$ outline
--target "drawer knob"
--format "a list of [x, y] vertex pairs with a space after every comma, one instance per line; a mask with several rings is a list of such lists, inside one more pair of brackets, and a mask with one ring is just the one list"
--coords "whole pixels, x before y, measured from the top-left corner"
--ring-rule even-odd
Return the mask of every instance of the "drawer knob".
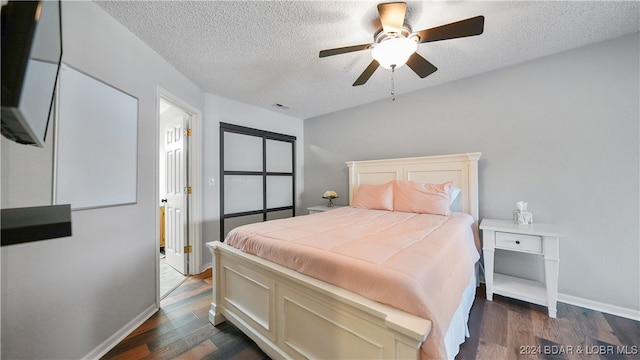
[[520, 241], [518, 240], [515, 241], [516, 244], [520, 244]]

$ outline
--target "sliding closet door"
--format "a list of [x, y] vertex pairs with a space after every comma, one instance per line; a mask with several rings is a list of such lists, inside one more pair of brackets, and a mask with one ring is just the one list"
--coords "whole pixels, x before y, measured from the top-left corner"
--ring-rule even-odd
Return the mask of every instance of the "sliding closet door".
[[266, 161], [266, 206], [267, 210], [266, 215], [266, 220], [271, 220], [281, 218], [291, 217], [295, 215], [293, 205], [295, 196], [294, 181], [294, 142], [271, 139], [265, 139]]
[[221, 123], [220, 132], [221, 159], [220, 163], [223, 180], [221, 184], [221, 241], [230, 230], [241, 225], [275, 219], [295, 216], [295, 137], [229, 124]]

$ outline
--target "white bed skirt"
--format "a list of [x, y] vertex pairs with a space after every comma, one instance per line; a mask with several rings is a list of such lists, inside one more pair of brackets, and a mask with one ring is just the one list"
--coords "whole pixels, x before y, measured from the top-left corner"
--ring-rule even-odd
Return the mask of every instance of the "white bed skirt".
[[467, 286], [463, 293], [461, 301], [453, 316], [447, 332], [445, 334], [445, 346], [448, 359], [454, 359], [459, 351], [460, 345], [466, 341], [466, 338], [470, 337], [468, 325], [469, 314], [475, 298], [477, 285], [478, 284], [477, 277], [479, 274], [477, 272], [478, 268], [476, 265], [476, 273], [473, 279]]

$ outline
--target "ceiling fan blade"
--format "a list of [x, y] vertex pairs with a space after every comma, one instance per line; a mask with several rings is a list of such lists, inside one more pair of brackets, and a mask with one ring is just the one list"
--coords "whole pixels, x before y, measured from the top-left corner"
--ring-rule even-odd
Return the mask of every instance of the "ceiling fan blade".
[[378, 61], [374, 60], [373, 60], [359, 77], [353, 84], [352, 86], [359, 86], [365, 84], [379, 66], [379, 65]]
[[352, 52], [369, 49], [370, 48], [372, 44], [360, 44], [362, 45], [357, 45], [338, 48], [323, 50], [319, 52], [319, 56], [320, 58], [341, 54]]
[[406, 65], [410, 67], [420, 78], [424, 78], [429, 75], [437, 71], [437, 67], [436, 67], [431, 63], [423, 57], [416, 52], [411, 55], [406, 63]]
[[382, 25], [384, 33], [399, 33], [403, 30], [404, 21], [407, 5], [403, 2], [394, 2], [390, 3], [383, 3], [377, 5], [380, 21]]
[[418, 35], [420, 39], [419, 43], [431, 42], [443, 40], [479, 35], [483, 33], [484, 23], [484, 15], [475, 17], [448, 24], [420, 31]]

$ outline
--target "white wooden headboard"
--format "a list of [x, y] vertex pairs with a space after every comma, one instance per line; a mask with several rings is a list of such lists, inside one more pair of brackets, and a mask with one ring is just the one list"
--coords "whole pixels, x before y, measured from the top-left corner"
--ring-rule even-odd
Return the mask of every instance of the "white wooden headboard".
[[357, 161], [346, 162], [349, 168], [349, 203], [351, 204], [355, 192], [360, 184], [369, 184], [376, 185], [395, 180], [405, 180], [426, 183], [442, 183], [453, 180], [453, 185], [461, 189], [458, 199], [457, 210], [470, 214], [477, 222], [479, 218], [478, 209], [478, 170], [477, 163], [481, 152], [459, 154], [392, 159]]

